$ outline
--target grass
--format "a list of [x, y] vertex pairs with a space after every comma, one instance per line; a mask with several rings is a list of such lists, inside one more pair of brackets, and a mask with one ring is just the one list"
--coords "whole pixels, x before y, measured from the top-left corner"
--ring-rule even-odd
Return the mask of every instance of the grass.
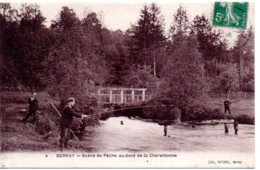
[[[31, 123], [32, 117], [25, 123], [20, 120], [25, 117], [28, 111], [28, 98], [30, 95], [30, 93], [24, 92], [1, 92], [0, 96], [1, 100], [1, 104], [0, 135], [0, 152], [21, 151], [59, 151], [60, 129], [59, 122], [60, 118], [56, 112], [49, 103], [52, 102], [58, 107], [59, 101], [53, 99], [45, 92], [37, 94], [37, 98], [39, 102], [39, 108], [40, 112], [37, 113], [37, 120], [35, 123]], [[92, 148], [86, 148], [83, 140], [82, 143], [82, 147], [75, 139], [71, 139], [69, 145], [69, 147], [76, 151], [90, 151]], [[87, 122], [89, 132], [93, 131], [95, 127]], [[26, 109], [26, 112], [20, 112], [21, 109]]]
[[[244, 99], [246, 98], [242, 98], [240, 99], [231, 99], [232, 104], [231, 104], [230, 108], [231, 112], [231, 115], [234, 117], [243, 116], [241, 115], [246, 115], [252, 118], [256, 117], [255, 116], [254, 98], [250, 98]], [[224, 102], [225, 98], [210, 98], [209, 102], [208, 103], [209, 106], [214, 109], [221, 109], [221, 110], [224, 114]]]
[[[1, 103], [24, 104], [28, 105], [28, 99], [31, 94], [32, 93], [26, 92], [20, 92], [8, 91], [4, 91], [0, 93], [0, 95]], [[39, 108], [42, 108], [47, 106], [50, 105], [50, 102], [56, 103], [56, 104], [60, 102], [54, 99], [46, 92], [40, 92], [38, 93], [37, 93], [36, 97], [39, 102]]]

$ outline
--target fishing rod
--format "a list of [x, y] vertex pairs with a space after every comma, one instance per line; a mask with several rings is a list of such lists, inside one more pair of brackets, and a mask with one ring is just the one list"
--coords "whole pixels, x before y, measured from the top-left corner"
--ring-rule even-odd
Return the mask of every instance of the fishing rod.
[[[119, 111], [127, 110], [139, 108], [144, 108], [155, 107], [155, 105], [150, 105], [148, 106], [143, 106], [131, 107], [120, 109], [115, 109], [102, 112], [96, 113], [97, 114], [88, 115], [89, 117], [102, 114], [105, 113], [107, 113]], [[167, 107], [171, 106], [176, 107], [176, 105], [164, 105], [160, 107]]]
[[28, 90], [24, 88], [24, 87], [16, 78], [7, 68], [4, 64], [1, 63], [1, 64], [5, 69], [13, 78], [21, 87], [23, 91], [24, 90], [26, 92], [28, 92]]
[[96, 114], [101, 114], [106, 113], [118, 111], [127, 110], [138, 108], [152, 107], [154, 106], [138, 106], [136, 107], [132, 107], [120, 109], [115, 109], [103, 112], [98, 113]]
[[[150, 107], [154, 107], [157, 105], [150, 105], [146, 106], [141, 106], [131, 107], [120, 109], [111, 110], [103, 112], [97, 113], [98, 114], [107, 113], [116, 111], [127, 110], [139, 108], [146, 108]], [[171, 106], [176, 107], [176, 105], [164, 105], [160, 107], [167, 107]]]
[[[73, 135], [77, 141], [80, 145], [80, 146], [84, 148], [84, 147], [79, 140], [71, 128], [70, 127], [70, 131]], [[62, 116], [58, 110], [52, 102], [50, 102], [52, 106], [59, 115], [61, 118]]]
[[[1, 63], [1, 64], [5, 69], [13, 78], [22, 88], [25, 92], [29, 92], [24, 87], [16, 78], [7, 68], [4, 64]], [[70, 127], [70, 131], [73, 135], [77, 141], [80, 145], [80, 146], [84, 148], [82, 144], [81, 144], [79, 140], [75, 134]], [[57, 109], [52, 102], [50, 102], [53, 107], [60, 117], [62, 116], [58, 110]]]

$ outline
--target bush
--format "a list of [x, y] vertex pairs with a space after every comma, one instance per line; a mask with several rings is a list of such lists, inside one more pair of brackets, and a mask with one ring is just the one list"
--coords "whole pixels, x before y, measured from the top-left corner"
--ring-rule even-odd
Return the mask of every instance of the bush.
[[173, 105], [172, 104], [169, 100], [153, 100], [151, 101], [145, 105], [144, 106], [142, 109], [143, 113], [140, 116], [140, 117], [150, 119], [170, 120], [172, 120], [180, 118], [180, 112], [181, 112], [179, 108]]
[[112, 116], [114, 116], [113, 112], [103, 112], [102, 114], [101, 112], [100, 119], [101, 120], [106, 120]]
[[143, 118], [157, 119], [164, 120], [174, 120], [179, 119], [182, 121], [189, 121], [196, 120], [198, 121], [216, 119], [222, 119], [226, 117], [222, 112], [220, 109], [213, 109], [206, 105], [200, 104], [195, 104], [187, 106], [180, 108], [175, 105], [174, 104], [171, 99], [155, 99], [157, 100], [152, 100], [147, 103], [147, 106], [151, 106], [152, 107], [144, 108], [144, 113]]
[[238, 117], [234, 118], [238, 123], [243, 124], [248, 124], [255, 125], [255, 118], [251, 117], [247, 115], [239, 115], [241, 116], [236, 116]]
[[39, 114], [38, 119], [35, 123], [35, 129], [38, 134], [42, 135], [46, 134], [50, 132], [58, 132], [59, 126], [56, 121], [51, 120], [49, 116], [47, 115], [40, 115]]
[[195, 120], [199, 121], [206, 120], [217, 119], [221, 119], [225, 117], [223, 113], [218, 109], [212, 109], [206, 106], [202, 105], [196, 105], [189, 107], [182, 111], [182, 115], [183, 121], [190, 121]]
[[56, 135], [60, 134], [59, 133], [60, 122], [60, 118], [57, 113], [54, 113], [52, 109], [49, 107], [48, 107], [43, 110], [41, 110], [41, 113], [36, 114], [37, 116], [37, 121], [35, 123], [35, 130], [38, 134], [43, 135], [50, 133], [50, 132]]

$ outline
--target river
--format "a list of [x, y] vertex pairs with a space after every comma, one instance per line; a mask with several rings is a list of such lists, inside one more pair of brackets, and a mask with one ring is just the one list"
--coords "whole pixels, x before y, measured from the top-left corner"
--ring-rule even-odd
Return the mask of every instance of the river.
[[[234, 134], [233, 124], [228, 124], [229, 133], [225, 134], [223, 124], [213, 125], [204, 125], [192, 127], [191, 126], [173, 125], [168, 126], [168, 137], [164, 136], [164, 127], [152, 122], [146, 122], [139, 120], [133, 120], [126, 117], [112, 117], [104, 121], [101, 121], [101, 126], [99, 126], [85, 134], [82, 140], [84, 140], [84, 144], [94, 152], [149, 152], [158, 151], [162, 152], [175, 151], [186, 151], [190, 152], [197, 151], [203, 152], [212, 151], [254, 153], [255, 125], [249, 125], [239, 124], [239, 130], [237, 135]], [[123, 121], [123, 125], [121, 125], [120, 121]]]

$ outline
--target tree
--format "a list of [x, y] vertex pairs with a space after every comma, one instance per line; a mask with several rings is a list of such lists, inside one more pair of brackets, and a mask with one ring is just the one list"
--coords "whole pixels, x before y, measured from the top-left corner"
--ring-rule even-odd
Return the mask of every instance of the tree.
[[1, 50], [4, 56], [3, 62], [10, 70], [25, 86], [29, 86], [30, 89], [41, 86], [40, 85], [39, 77], [36, 75], [42, 71], [41, 63], [43, 60], [44, 56], [48, 54], [48, 50], [52, 43], [50, 32], [45, 28], [44, 24], [45, 18], [42, 14], [37, 4], [23, 4], [19, 10], [11, 9], [8, 10], [8, 13], [5, 13], [7, 19], [5, 22], [3, 29], [3, 49]]
[[129, 74], [125, 77], [125, 81], [124, 81], [126, 85], [130, 87], [141, 88], [150, 88], [154, 83], [155, 85], [156, 78], [151, 74], [152, 70], [153, 69], [149, 66], [145, 66], [138, 65], [137, 68], [133, 66], [129, 69]]
[[[83, 25], [87, 23], [78, 23], [78, 19], [74, 15], [73, 11], [63, 8], [62, 12], [60, 12], [60, 17], [55, 21], [52, 22], [58, 25], [53, 30], [56, 40], [48, 56], [44, 60], [43, 64], [44, 64], [45, 71], [42, 75], [42, 81], [46, 86], [48, 92], [59, 97], [63, 102], [67, 97], [73, 96], [77, 99], [77, 103], [81, 106], [88, 105], [97, 100], [96, 96], [97, 86], [103, 85], [107, 80], [109, 73], [105, 59], [101, 48], [100, 43], [92, 44], [92, 42], [99, 42], [98, 38], [94, 35], [96, 30], [91, 29], [95, 24]], [[65, 22], [64, 18], [70, 18], [71, 21]]]
[[6, 20], [6, 16], [9, 9], [10, 11], [11, 7], [10, 3], [0, 3], [1, 15], [2, 16], [4, 21]]
[[30, 32], [34, 32], [34, 33], [38, 30], [43, 28], [44, 27], [45, 27], [43, 23], [44, 23], [46, 19], [42, 14], [40, 10], [38, 5], [36, 4], [27, 4], [25, 3], [21, 5], [19, 17], [20, 21], [20, 28], [21, 32], [25, 33]]
[[195, 34], [199, 44], [198, 45], [198, 49], [201, 54], [202, 54], [204, 61], [204, 67], [206, 71], [205, 73], [207, 77], [212, 77], [216, 76], [217, 73], [216, 68], [217, 63], [224, 63], [231, 62], [231, 58], [227, 50], [227, 45], [223, 40], [222, 42], [220, 33], [215, 30], [212, 30], [212, 28], [209, 22], [209, 21], [204, 15], [200, 16], [197, 15], [194, 19], [193, 22], [192, 27], [193, 32], [191, 33]]
[[85, 33], [86, 34], [90, 35], [87, 37], [91, 39], [91, 43], [93, 43], [93, 45], [98, 46], [102, 45], [103, 41], [102, 34], [102, 25], [98, 18], [96, 13], [93, 12], [88, 14], [87, 15], [82, 21], [82, 25]]
[[127, 57], [129, 54], [128, 48], [125, 44], [126, 36], [121, 30], [112, 31], [106, 30], [108, 29], [104, 29], [102, 30], [103, 42], [103, 49], [106, 56], [106, 60], [110, 68], [110, 76], [109, 80], [111, 81], [107, 82], [111, 85], [121, 85], [123, 84], [124, 76], [129, 73], [128, 72], [129, 67], [127, 65]]
[[153, 3], [149, 5], [144, 5], [143, 9], [141, 11], [140, 18], [137, 23], [136, 25], [133, 25], [131, 31], [133, 43], [131, 47], [131, 51], [133, 51], [131, 55], [136, 57], [135, 65], [137, 63], [146, 65], [147, 64], [153, 66], [154, 70], [153, 72], [155, 77], [156, 73], [156, 58], [160, 58], [162, 56], [156, 56], [156, 50], [165, 45], [164, 44], [166, 39], [164, 35], [164, 19], [161, 13], [160, 9], [157, 4]]
[[171, 40], [168, 44], [167, 49], [167, 61], [164, 66], [162, 70], [161, 78], [163, 81], [161, 84], [161, 95], [158, 97], [164, 100], [166, 99], [173, 105], [180, 108], [184, 111], [188, 107], [190, 107], [194, 104], [201, 102], [206, 95], [207, 97], [208, 85], [206, 79], [204, 76], [204, 68], [203, 59], [201, 54], [198, 49], [199, 44], [195, 35], [191, 33], [190, 26], [187, 16], [186, 11], [180, 6], [177, 11], [174, 15], [174, 20], [173, 24], [170, 29], [171, 35]]
[[196, 36], [199, 44], [198, 48], [201, 53], [202, 54], [205, 61], [209, 61], [215, 57], [217, 53], [218, 48], [217, 47], [220, 43], [220, 34], [215, 31], [213, 31], [208, 19], [204, 16], [205, 15], [199, 16], [198, 15], [194, 18], [192, 27], [194, 28], [193, 31], [193, 32]]
[[237, 42], [236, 43], [232, 50], [233, 60], [234, 63], [237, 64], [239, 77], [239, 86], [240, 90], [253, 91], [254, 91], [254, 42], [254, 33], [252, 28], [251, 26], [248, 30], [244, 31], [240, 31], [240, 33], [238, 36]]
[[66, 30], [71, 28], [79, 24], [80, 24], [79, 18], [78, 18], [76, 14], [73, 10], [66, 6], [63, 6], [61, 11], [59, 15], [59, 18], [57, 20], [53, 20], [51, 26], [52, 29], [59, 29]]
[[176, 40], [176, 36], [181, 36], [181, 37], [189, 35], [191, 31], [190, 24], [188, 20], [187, 13], [185, 9], [180, 5], [176, 12], [173, 16], [173, 23], [171, 27], [170, 28], [170, 35], [172, 39], [172, 40]]
[[226, 91], [230, 93], [231, 91], [235, 91], [239, 89], [239, 79], [238, 72], [237, 68], [235, 64], [225, 64], [224, 66], [223, 64], [223, 69], [219, 76], [217, 78], [219, 82], [219, 86], [218, 88], [222, 90]]
[[187, 38], [184, 34], [185, 38], [183, 36], [182, 41], [172, 44], [173, 50], [170, 51], [168, 61], [163, 70], [162, 79], [163, 77], [164, 82], [161, 87], [162, 91], [162, 98], [168, 98], [172, 104], [182, 109], [191, 106], [192, 104], [199, 103], [206, 95], [208, 90], [206, 81], [204, 77], [204, 70], [203, 66], [202, 57], [197, 48], [197, 44], [196, 38], [191, 36]]

